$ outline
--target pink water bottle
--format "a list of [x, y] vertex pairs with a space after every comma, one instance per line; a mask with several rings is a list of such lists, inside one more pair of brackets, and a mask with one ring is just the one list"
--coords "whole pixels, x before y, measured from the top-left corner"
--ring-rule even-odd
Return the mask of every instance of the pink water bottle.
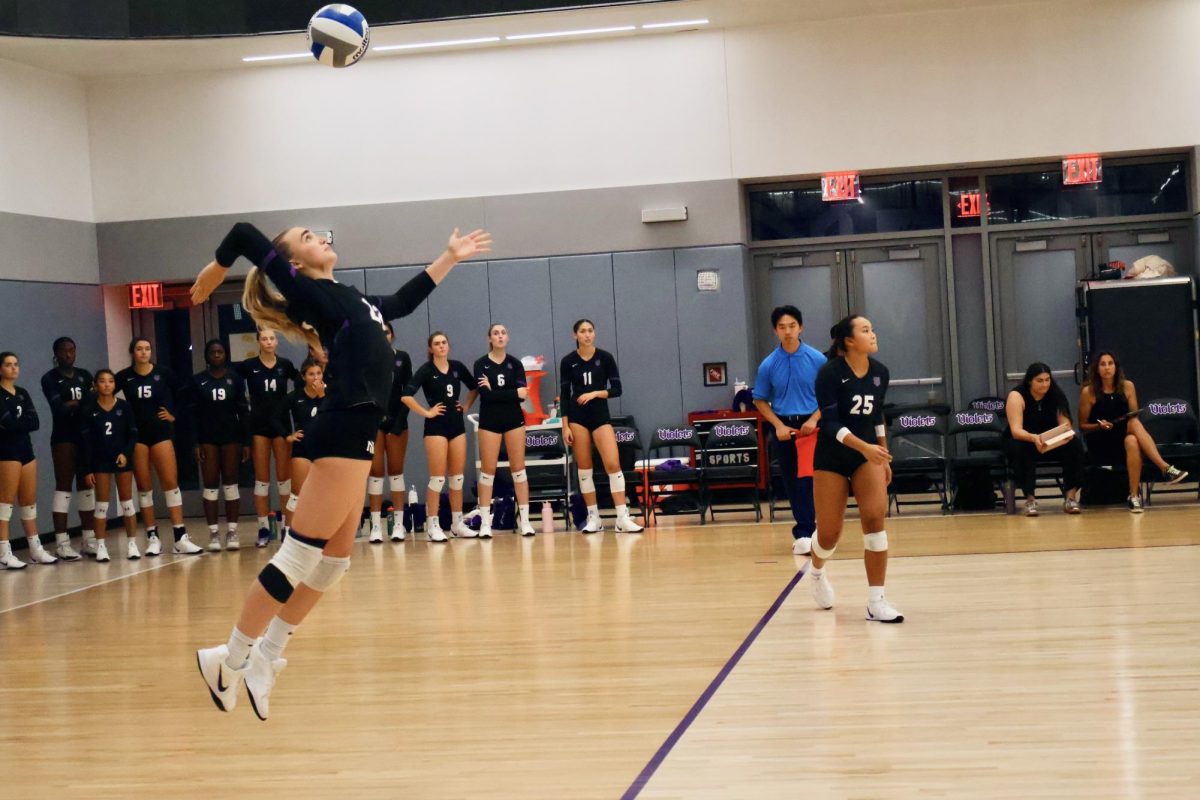
[[548, 501], [544, 501], [542, 505], [541, 519], [542, 521], [542, 533], [549, 534], [554, 533], [555, 527], [552, 504]]

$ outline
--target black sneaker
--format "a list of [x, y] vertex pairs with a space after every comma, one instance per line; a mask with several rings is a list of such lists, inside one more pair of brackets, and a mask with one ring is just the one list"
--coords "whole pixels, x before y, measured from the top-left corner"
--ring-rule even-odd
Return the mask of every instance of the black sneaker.
[[269, 543], [271, 536], [270, 528], [263, 527], [259, 529], [256, 543], [256, 547], [261, 548], [265, 548]]

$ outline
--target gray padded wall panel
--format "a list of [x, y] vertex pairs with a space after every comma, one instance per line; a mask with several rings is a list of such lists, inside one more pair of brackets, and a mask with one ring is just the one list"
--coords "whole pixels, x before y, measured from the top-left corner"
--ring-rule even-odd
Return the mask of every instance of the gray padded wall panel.
[[[611, 352], [621, 369], [625, 366], [621, 363], [614, 305], [612, 255], [600, 254], [553, 258], [549, 259], [554, 345], [554, 379], [558, 381], [558, 362], [576, 347], [572, 329], [575, 320], [588, 317], [596, 325], [596, 347]], [[608, 403], [612, 414], [622, 414], [623, 405], [620, 397]]]
[[[730, 408], [732, 404], [734, 380], [738, 378], [752, 382], [750, 351], [752, 335], [746, 308], [745, 295], [749, 290], [745, 283], [745, 249], [739, 246], [675, 250], [676, 295], [679, 335], [679, 356], [682, 375], [683, 409], [688, 411]], [[728, 386], [704, 388], [702, 371], [704, 362], [726, 362]], [[720, 290], [716, 292], [699, 292], [696, 287], [696, 273], [702, 269], [717, 269], [720, 274]]]
[[625, 394], [623, 408], [637, 419], [644, 446], [648, 446], [652, 430], [660, 425], [677, 424], [685, 420], [679, 376], [678, 329], [675, 312], [675, 279], [674, 256], [670, 250], [613, 254], [615, 309], [621, 347], [622, 380]]
[[0, 279], [95, 284], [100, 283], [96, 228], [94, 223], [0, 212], [0, 242], [4, 242], [4, 250], [0, 266]]
[[989, 376], [981, 237], [977, 235], [959, 235], [953, 237], [954, 287], [956, 314], [957, 363], [958, 379], [961, 393], [960, 404], [964, 404], [972, 399], [989, 394]]
[[525, 260], [493, 261], [488, 263], [491, 322], [504, 323], [510, 334], [509, 352], [518, 359], [528, 354], [545, 356], [547, 376], [543, 378], [540, 395], [543, 409], [547, 408], [557, 394], [554, 351], [554, 330], [551, 306], [549, 262], [546, 258]]
[[[77, 342], [79, 366], [93, 372], [108, 364], [102, 291], [98, 286], [12, 281], [0, 281], [0, 294], [4, 299], [4, 309], [0, 316], [0, 349], [16, 352], [20, 358], [21, 370], [17, 383], [28, 391], [34, 399], [42, 427], [32, 435], [34, 450], [38, 460], [38, 488], [39, 530], [44, 533], [52, 531], [51, 509], [54, 487], [53, 468], [50, 451], [51, 414], [40, 388], [40, 376], [52, 367], [51, 342], [59, 336], [69, 336]], [[19, 515], [14, 515], [13, 538], [20, 537]], [[71, 525], [78, 524], [73, 505]]]

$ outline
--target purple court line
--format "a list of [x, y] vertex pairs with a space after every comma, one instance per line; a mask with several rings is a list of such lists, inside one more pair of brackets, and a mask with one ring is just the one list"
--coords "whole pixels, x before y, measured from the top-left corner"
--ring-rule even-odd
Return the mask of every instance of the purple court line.
[[633, 800], [637, 798], [678, 741], [695, 720], [758, 637], [808, 570], [811, 562], [807, 561], [793, 577], [732, 655], [653, 756], [622, 796], [621, 800]]

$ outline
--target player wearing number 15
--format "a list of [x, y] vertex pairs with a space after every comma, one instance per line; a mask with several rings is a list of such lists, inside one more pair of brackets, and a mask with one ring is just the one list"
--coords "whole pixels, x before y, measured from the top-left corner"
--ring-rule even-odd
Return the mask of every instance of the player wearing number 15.
[[884, 599], [888, 541], [884, 523], [888, 504], [887, 487], [891, 480], [890, 456], [886, 446], [883, 406], [889, 383], [889, 369], [869, 356], [878, 350], [877, 337], [868, 318], [853, 314], [836, 323], [831, 330], [832, 346], [827, 354], [829, 361], [817, 372], [816, 393], [822, 421], [814, 456], [814, 489], [817, 529], [812, 541], [812, 592], [819, 608], [832, 609], [835, 595], [824, 570], [840, 539], [849, 489], [853, 488], [864, 536], [864, 559], [869, 587], [866, 620], [899, 624], [904, 617]]

